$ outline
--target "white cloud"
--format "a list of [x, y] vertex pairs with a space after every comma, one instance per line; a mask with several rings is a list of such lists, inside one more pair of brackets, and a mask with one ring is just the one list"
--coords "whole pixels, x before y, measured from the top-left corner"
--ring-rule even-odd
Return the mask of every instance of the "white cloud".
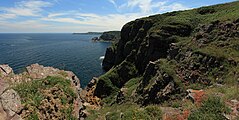
[[115, 1], [116, 0], [107, 0], [114, 5], [114, 7], [118, 8], [117, 7], [117, 5]]
[[9, 19], [17, 18], [16, 17], [16, 15], [14, 14], [3, 13], [5, 14], [0, 14], [0, 20]]
[[26, 20], [28, 21], [16, 22], [0, 21], [0, 32], [39, 32], [39, 30], [42, 30], [50, 27], [50, 25], [44, 24], [39, 21], [30, 20]]
[[182, 5], [183, 4], [176, 3], [172, 3], [174, 4], [166, 5], [158, 8], [161, 9], [158, 11], [162, 12], [166, 12], [175, 11], [182, 10], [191, 9], [187, 7]]
[[17, 16], [40, 16], [40, 15], [43, 10], [42, 8], [46, 7], [50, 7], [48, 6], [53, 5], [49, 2], [48, 2], [37, 0], [32, 1], [32, 0], [30, 1], [25, 1], [17, 2], [14, 7], [10, 7], [6, 8], [7, 7], [1, 7], [0, 10], [3, 11], [8, 14], [13, 14]]
[[100, 15], [95, 14], [91, 13], [74, 13], [74, 16], [70, 17], [60, 16], [57, 15], [64, 15], [68, 16], [68, 14], [66, 13], [53, 13], [55, 14], [48, 15], [48, 17], [41, 18], [41, 20], [46, 21], [58, 22], [62, 23], [66, 23], [77, 24], [80, 26], [93, 26], [103, 28], [102, 31], [107, 30], [113, 29], [116, 30], [120, 30], [123, 25], [128, 22], [137, 18], [141, 17], [145, 16], [144, 15], [137, 13], [118, 14]]
[[[54, 0], [55, 2], [52, 3], [41, 0], [29, 0], [27, 1], [17, 2], [14, 7], [4, 8], [0, 8], [1, 13], [0, 14], [0, 32], [6, 30], [11, 31], [15, 30], [14, 32], [20, 31], [29, 32], [79, 32], [96, 31], [119, 30], [121, 29], [123, 25], [130, 21], [134, 20], [138, 18], [145, 17], [149, 15], [171, 11], [179, 10], [188, 9], [188, 8], [178, 3], [174, 3], [170, 4], [164, 0], [160, 1], [148, 0], [127, 0], [127, 2], [123, 4], [119, 5], [116, 4], [116, 0], [107, 0], [115, 6], [119, 13], [108, 14], [102, 15], [91, 13], [83, 13], [76, 10], [72, 10], [61, 12], [56, 11], [51, 13], [47, 12], [43, 8], [53, 6], [53, 3], [57, 3], [58, 5], [59, 0]], [[22, 21], [17, 21], [17, 16], [30, 16], [28, 20]], [[8, 19], [12, 19], [16, 22], [8, 22]], [[137, 10], [134, 9], [137, 8]]]
[[174, 3], [170, 4], [165, 0], [160, 1], [148, 0], [127, 0], [127, 3], [125, 3], [119, 6], [118, 8], [120, 9], [119, 11], [131, 9], [131, 10], [133, 9], [134, 10], [135, 8], [139, 8], [140, 12], [146, 14], [153, 14], [167, 12], [179, 10], [182, 10], [189, 9], [189, 8], [179, 3]]

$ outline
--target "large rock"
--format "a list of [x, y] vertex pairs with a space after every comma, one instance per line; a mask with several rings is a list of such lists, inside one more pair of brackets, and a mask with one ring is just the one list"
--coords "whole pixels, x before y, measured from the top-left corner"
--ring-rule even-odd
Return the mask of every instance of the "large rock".
[[72, 85], [74, 85], [79, 91], [80, 89], [80, 80], [78, 78], [73, 72], [69, 71], [60, 70], [56, 68], [50, 67], [45, 67], [42, 65], [37, 64], [33, 64], [31, 65], [27, 67], [26, 66], [27, 74], [33, 79], [43, 79], [49, 76], [62, 76], [64, 78], [68, 79], [72, 81]]
[[188, 93], [187, 98], [191, 99], [194, 103], [199, 104], [201, 104], [203, 100], [204, 100], [206, 96], [205, 95], [205, 91], [203, 90], [198, 90], [188, 89], [187, 91]]
[[12, 68], [7, 65], [0, 65], [0, 77], [8, 76], [9, 75], [13, 73], [13, 72]]
[[9, 84], [7, 82], [0, 78], [0, 95], [2, 95], [2, 94], [9, 86]]
[[109, 32], [104, 32], [99, 38], [98, 40], [110, 41], [114, 41], [120, 39], [120, 31], [107, 31]]
[[153, 104], [157, 104], [165, 101], [170, 99], [176, 94], [181, 93], [181, 89], [174, 78], [170, 75], [164, 69], [160, 67], [160, 61], [156, 61], [154, 62], [150, 62], [146, 69], [144, 74], [142, 78], [142, 80], [136, 90], [136, 93], [141, 97], [137, 100], [138, 102], [139, 103], [144, 105]]
[[0, 120], [6, 120], [8, 116], [6, 112], [4, 110], [0, 101]]
[[106, 49], [105, 58], [103, 59], [102, 66], [105, 71], [107, 71], [113, 67], [114, 66], [115, 58], [115, 53], [116, 55], [115, 51], [116, 52], [115, 48], [111, 47], [109, 47]]
[[5, 91], [0, 97], [2, 105], [3, 105], [3, 108], [6, 112], [6, 110], [8, 111], [10, 116], [14, 116], [16, 113], [20, 112], [20, 111], [22, 108], [20, 97], [16, 91], [12, 89]]

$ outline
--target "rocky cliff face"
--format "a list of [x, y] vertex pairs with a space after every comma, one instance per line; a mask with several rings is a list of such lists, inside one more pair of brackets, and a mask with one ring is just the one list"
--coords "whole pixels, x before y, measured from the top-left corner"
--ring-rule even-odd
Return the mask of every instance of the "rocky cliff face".
[[60, 70], [55, 68], [49, 67], [45, 67], [38, 64], [34, 64], [27, 67], [25, 72], [18, 74], [14, 74], [12, 69], [7, 65], [0, 65], [0, 111], [0, 120], [10, 120], [33, 119], [68, 119], [79, 118], [81, 113], [82, 104], [82, 100], [79, 95], [81, 91], [80, 87], [80, 83], [79, 79], [75, 76], [73, 72]]
[[120, 38], [120, 31], [106, 31], [108, 32], [103, 32], [101, 36], [100, 37], [96, 37], [92, 38], [92, 41], [101, 41], [104, 42], [102, 41], [111, 42], [115, 42], [119, 40]]
[[[238, 70], [239, 54], [238, 48], [239, 32], [238, 34], [239, 15], [235, 13], [239, 11], [239, 2], [230, 3], [185, 11], [174, 12], [142, 18], [128, 23], [121, 29], [121, 38], [119, 42], [108, 48], [106, 52], [103, 66], [108, 72], [99, 78], [94, 86], [94, 95], [102, 99], [105, 104], [112, 104], [130, 102], [135, 102], [139, 105], [147, 106], [154, 104], [162, 104], [168, 101], [183, 101], [188, 94], [187, 89], [207, 89], [206, 91], [212, 91], [207, 88], [210, 86], [229, 86], [235, 84], [239, 76]], [[201, 99], [199, 94], [195, 99]], [[238, 99], [235, 94], [232, 98]], [[220, 93], [209, 94], [213, 96]], [[212, 89], [220, 89], [216, 87]], [[185, 106], [180, 107], [185, 108]]]

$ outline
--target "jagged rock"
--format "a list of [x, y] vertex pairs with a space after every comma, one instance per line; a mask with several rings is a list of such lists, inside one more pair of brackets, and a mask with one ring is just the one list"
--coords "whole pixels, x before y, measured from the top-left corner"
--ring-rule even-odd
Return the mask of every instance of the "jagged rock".
[[16, 91], [12, 89], [5, 91], [0, 97], [1, 102], [3, 106], [3, 110], [4, 109], [9, 111], [9, 115], [12, 116], [19, 112], [20, 112], [20, 111], [22, 108], [20, 97]]
[[20, 115], [16, 114], [9, 120], [23, 120]]
[[116, 103], [120, 104], [121, 103], [125, 100], [125, 93], [123, 87], [118, 93], [116, 97]]
[[[73, 103], [73, 108], [72, 115], [77, 118], [79, 118], [80, 109], [82, 104], [82, 100], [79, 95], [81, 91], [80, 85], [80, 81], [74, 73], [70, 71], [66, 71], [57, 69], [52, 67], [45, 67], [41, 65], [37, 64], [32, 64], [34, 65], [31, 65], [26, 68], [26, 72], [24, 72], [20, 74], [13, 74], [12, 70], [9, 66], [5, 65], [1, 65], [0, 74], [5, 76], [0, 76], [4, 79], [0, 78], [0, 102], [3, 106], [2, 111], [0, 108], [0, 112], [1, 116], [5, 116], [10, 120], [21, 120], [21, 117], [17, 114], [21, 109], [21, 115], [25, 118], [34, 111], [33, 111], [31, 106], [24, 106], [24, 107], [23, 111], [22, 108], [20, 98], [16, 91], [12, 89], [7, 89], [11, 86], [7, 82], [16, 84], [24, 82], [30, 82], [33, 80], [44, 79], [48, 77], [49, 76], [54, 76], [61, 77], [63, 78], [71, 81], [71, 86], [69, 86], [73, 88], [75, 95], [76, 93], [76, 98], [72, 99]], [[61, 100], [58, 99], [56, 95], [62, 95], [63, 91], [55, 87], [54, 87], [49, 90], [43, 91], [42, 92], [50, 99], [52, 100], [48, 101], [42, 101], [41, 103], [43, 108], [38, 108], [46, 111], [50, 108], [54, 114], [53, 113], [49, 113], [45, 116], [38, 115], [40, 118], [45, 119], [45, 118], [50, 119], [60, 118], [60, 116], [62, 116], [59, 111], [61, 108]], [[65, 97], [67, 100], [71, 99], [71, 96]], [[44, 105], [47, 106], [47, 108], [44, 108]]]
[[59, 70], [59, 69], [51, 67], [45, 67], [41, 65], [37, 64], [33, 64], [31, 65], [27, 67], [26, 66], [27, 74], [33, 79], [43, 79], [49, 76], [56, 76], [58, 75], [63, 77], [64, 78], [71, 80], [73, 86], [75, 86], [75, 87], [79, 92], [80, 90], [80, 81], [74, 73], [70, 71]]
[[100, 39], [98, 37], [94, 37], [93, 36], [92, 41], [98, 41]]
[[7, 82], [0, 78], [0, 97], [4, 91], [9, 87], [9, 84]]
[[107, 31], [109, 32], [104, 32], [99, 38], [99, 40], [110, 41], [114, 41], [120, 39], [120, 31]]
[[2, 106], [2, 103], [0, 101], [0, 120], [6, 120], [8, 116], [6, 112], [4, 110]]
[[9, 76], [7, 75], [13, 74], [13, 72], [12, 68], [7, 65], [0, 65], [0, 77]]
[[226, 104], [231, 110], [231, 113], [227, 115], [223, 115], [226, 117], [231, 120], [233, 120], [239, 117], [239, 101], [235, 99], [233, 100], [227, 101]]
[[197, 90], [189, 89], [187, 90], [188, 94], [186, 98], [187, 98], [191, 99], [194, 103], [198, 104], [202, 104], [200, 103], [204, 100], [205, 96], [205, 92], [202, 90]]
[[169, 99], [175, 94], [181, 92], [180, 88], [179, 87], [176, 83], [173, 77], [168, 74], [167, 73], [167, 72], [160, 68], [160, 61], [156, 61], [154, 62], [150, 62], [146, 69], [142, 80], [136, 90], [136, 93], [141, 97], [136, 101], [144, 105], [151, 104], [156, 104], [160, 103]]
[[188, 118], [191, 111], [187, 110], [185, 110], [181, 111], [180, 109], [169, 107], [161, 107], [162, 113], [163, 113], [162, 118], [162, 120], [187, 120], [187, 118]]
[[113, 50], [116, 48], [110, 47], [109, 47], [106, 49], [105, 58], [103, 59], [102, 66], [105, 71], [107, 71], [113, 67], [115, 60], [115, 56], [116, 52], [115, 54], [116, 50]]

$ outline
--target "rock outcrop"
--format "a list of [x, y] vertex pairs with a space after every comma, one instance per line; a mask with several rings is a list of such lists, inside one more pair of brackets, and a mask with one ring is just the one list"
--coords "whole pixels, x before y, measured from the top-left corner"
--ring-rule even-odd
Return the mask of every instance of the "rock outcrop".
[[120, 38], [120, 31], [106, 31], [108, 32], [103, 32], [101, 36], [100, 37], [96, 37], [92, 38], [92, 41], [96, 41], [95, 42], [97, 41], [108, 42], [114, 42], [119, 40]]
[[[39, 88], [34, 91], [41, 92], [42, 96], [46, 96], [43, 98], [48, 98], [39, 102], [40, 106], [38, 107], [39, 111], [38, 116], [37, 114], [38, 119], [66, 119], [63, 114], [60, 110], [66, 107], [70, 109], [70, 106], [72, 106], [72, 113], [70, 113], [74, 118], [80, 119], [80, 115], [82, 102], [82, 98], [80, 96], [81, 89], [80, 86], [80, 82], [76, 75], [73, 72], [61, 70], [51, 67], [45, 67], [38, 64], [34, 64], [26, 67], [26, 71], [20, 74], [14, 74], [12, 68], [7, 65], [1, 65], [0, 75], [1, 73], [0, 82], [0, 112], [1, 120], [20, 120], [23, 118], [28, 118], [33, 115], [34, 109], [32, 110], [30, 109], [35, 108], [30, 104], [26, 103], [22, 104], [21, 101], [23, 98], [19, 95], [17, 91], [27, 91], [25, 90], [18, 90], [22, 88], [27, 89], [35, 89], [34, 86], [29, 86], [33, 88], [23, 88], [25, 87], [20, 85], [29, 84], [35, 85], [33, 81], [39, 81], [39, 84], [43, 80], [49, 80], [48, 76], [56, 77], [56, 80], [62, 78], [69, 82], [69, 86], [64, 86], [65, 90], [57, 86], [57, 83], [54, 83], [52, 88], [43, 88], [45, 89]], [[70, 96], [66, 92], [70, 93], [70, 89], [74, 90], [72, 91], [75, 96]], [[23, 99], [31, 99], [26, 97], [28, 93], [24, 93]], [[46, 86], [50, 82], [45, 81]], [[63, 98], [67, 100], [62, 101]], [[51, 109], [51, 111], [48, 110]]]
[[13, 72], [12, 68], [7, 65], [0, 65], [0, 76], [1, 74], [0, 81], [0, 120], [22, 120], [22, 119], [19, 114], [22, 109], [22, 106], [19, 94], [15, 91], [16, 90], [11, 89], [9, 81], [8, 81], [3, 78], [14, 75], [13, 74]]

